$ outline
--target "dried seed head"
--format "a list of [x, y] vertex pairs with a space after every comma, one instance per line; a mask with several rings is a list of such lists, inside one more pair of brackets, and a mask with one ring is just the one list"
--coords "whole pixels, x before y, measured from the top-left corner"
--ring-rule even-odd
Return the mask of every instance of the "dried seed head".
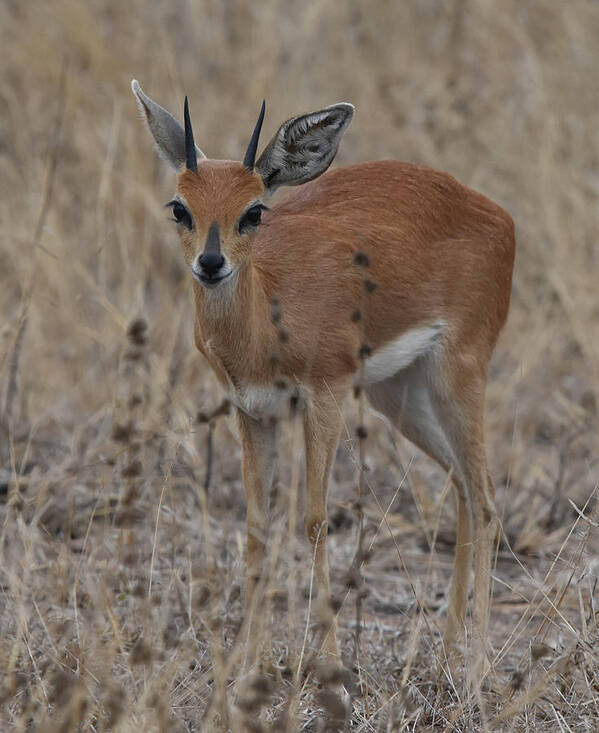
[[129, 398], [127, 402], [127, 405], [129, 409], [133, 409], [143, 403], [143, 398], [140, 394], [134, 394], [129, 397]]
[[287, 610], [288, 604], [288, 599], [287, 590], [280, 588], [273, 588], [270, 593], [271, 601], [275, 609], [283, 612]]
[[588, 412], [592, 415], [597, 415], [597, 400], [594, 393], [590, 390], [586, 390], [582, 395], [580, 401], [581, 406]]
[[123, 358], [128, 361], [133, 361], [133, 362], [141, 360], [143, 356], [143, 350], [139, 348], [132, 347], [127, 349], [125, 353]]
[[143, 637], [140, 636], [135, 643], [130, 653], [130, 661], [132, 665], [149, 664], [152, 660], [153, 655], [151, 647], [143, 641]]
[[358, 425], [356, 429], [356, 434], [359, 440], [367, 439], [368, 435], [367, 429], [362, 425]]
[[377, 287], [377, 283], [370, 279], [365, 279], [364, 282], [364, 287], [367, 293], [372, 293]]
[[360, 575], [358, 569], [353, 565], [347, 572], [345, 576], [345, 580], [344, 584], [347, 589], [355, 589], [359, 587], [360, 583]]
[[[75, 681], [72, 675], [63, 670], [55, 674], [51, 682], [48, 697], [49, 701], [54, 704], [59, 705], [66, 703], [72, 693]], [[18, 689], [20, 680], [16, 674], [13, 674], [11, 681], [16, 693]]]
[[362, 313], [360, 309], [357, 309], [352, 312], [351, 316], [351, 320], [353, 323], [357, 323], [361, 321], [362, 317]]
[[331, 597], [329, 600], [329, 604], [332, 612], [335, 614], [339, 613], [341, 609], [343, 602], [341, 598], [335, 597]]
[[362, 386], [359, 384], [355, 384], [353, 390], [353, 394], [355, 399], [357, 399], [361, 396], [362, 392]]
[[282, 316], [282, 310], [279, 299], [274, 296], [271, 300], [271, 318], [273, 323], [276, 324], [280, 323]]
[[195, 589], [193, 601], [194, 601], [194, 608], [201, 609], [205, 607], [210, 599], [211, 593], [210, 589], [207, 585], [203, 585]]
[[316, 677], [322, 686], [326, 687], [341, 684], [349, 686], [351, 677], [348, 670], [340, 663], [326, 660], [318, 663], [315, 672]]
[[112, 439], [116, 442], [127, 443], [131, 438], [134, 432], [134, 427], [132, 421], [125, 424], [115, 423], [112, 430]]
[[367, 268], [370, 266], [370, 262], [369, 258], [367, 254], [361, 251], [358, 251], [354, 254], [353, 263], [359, 267]]
[[201, 424], [209, 423], [216, 418], [222, 415], [228, 415], [230, 412], [230, 402], [228, 399], [224, 399], [219, 406], [218, 406], [210, 413], [203, 411], [199, 411], [196, 416], [196, 421]]
[[116, 725], [121, 717], [124, 710], [124, 703], [125, 699], [122, 690], [115, 685], [111, 684], [108, 689], [103, 705], [106, 717], [106, 721], [109, 729], [114, 729]]
[[142, 473], [142, 464], [139, 459], [135, 459], [122, 469], [121, 474], [122, 478], [132, 478], [138, 476]]
[[121, 528], [133, 527], [136, 524], [145, 519], [145, 514], [141, 509], [129, 507], [120, 508], [115, 515], [114, 522], [116, 527]]
[[524, 673], [519, 670], [514, 670], [511, 677], [510, 682], [511, 687], [514, 691], [518, 691], [522, 686], [524, 682]]
[[24, 507], [24, 503], [22, 497], [18, 491], [14, 491], [11, 496], [9, 502], [9, 506], [16, 512], [21, 512]]
[[178, 631], [175, 623], [172, 620], [167, 623], [162, 633], [164, 646], [168, 649], [172, 649], [178, 646], [180, 639]]
[[552, 653], [552, 649], [547, 644], [543, 643], [537, 643], [532, 645], [531, 654], [532, 660], [536, 662], [540, 659], [549, 655]]
[[135, 566], [139, 559], [138, 554], [134, 549], [128, 549], [123, 555], [122, 561], [124, 565], [132, 567]]
[[279, 328], [278, 334], [280, 342], [283, 343], [287, 343], [289, 339], [289, 334], [287, 330], [283, 328]]
[[132, 505], [138, 498], [138, 492], [135, 485], [130, 485], [125, 495], [121, 499], [120, 503], [121, 507], [126, 507]]
[[368, 357], [372, 354], [372, 347], [367, 343], [362, 343], [359, 349], [358, 355], [361, 360], [362, 360]]
[[229, 400], [225, 398], [221, 403], [214, 411], [212, 415], [213, 418], [218, 417], [222, 415], [226, 415], [230, 414], [231, 408], [231, 404]]
[[317, 692], [315, 696], [318, 704], [322, 707], [325, 712], [325, 717], [327, 720], [327, 730], [340, 730], [339, 726], [344, 723], [346, 714], [346, 709], [342, 699], [339, 695], [331, 690], [324, 689]]
[[215, 632], [221, 629], [224, 623], [223, 616], [215, 614], [208, 621], [208, 626], [211, 631]]
[[154, 709], [158, 711], [164, 710], [165, 706], [163, 698], [161, 694], [156, 690], [155, 690], [149, 694], [147, 700], [147, 706]]
[[276, 389], [283, 390], [287, 389], [288, 385], [286, 381], [281, 378], [279, 378], [274, 381], [274, 385]]
[[238, 705], [240, 709], [247, 713], [257, 712], [263, 705], [268, 703], [274, 687], [273, 682], [267, 675], [261, 674], [254, 674], [248, 681], [238, 700]]
[[374, 552], [372, 549], [363, 549], [361, 553], [360, 554], [360, 559], [361, 563], [366, 563], [370, 561], [372, 559]]
[[256, 675], [252, 680], [250, 684], [252, 691], [263, 698], [265, 702], [266, 702], [273, 689], [273, 681], [267, 675]]
[[147, 322], [142, 318], [135, 318], [130, 324], [127, 331], [127, 335], [130, 341], [135, 345], [142, 346], [147, 343]]

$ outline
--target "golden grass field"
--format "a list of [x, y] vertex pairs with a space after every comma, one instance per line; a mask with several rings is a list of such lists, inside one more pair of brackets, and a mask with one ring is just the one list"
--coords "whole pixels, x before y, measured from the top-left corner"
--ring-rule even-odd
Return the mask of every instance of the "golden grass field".
[[[598, 563], [599, 229], [599, 3], [593, 1], [437, 0], [302, 3], [196, 0], [159, 3], [59, 0], [46, 3], [5, 1], [0, 11], [0, 730], [37, 731], [478, 731], [594, 731], [599, 729]], [[453, 677], [441, 662], [440, 641], [454, 542], [454, 505], [443, 473], [373, 415], [368, 414], [366, 521], [372, 552], [364, 566], [360, 604], [349, 580], [357, 533], [357, 404], [349, 402], [329, 495], [331, 576], [340, 611], [344, 673], [318, 662], [311, 605], [311, 558], [301, 519], [302, 458], [299, 425], [284, 425], [273, 507], [268, 581], [253, 650], [261, 661], [248, 671], [241, 636], [246, 511], [233, 418], [203, 419], [222, 403], [217, 382], [193, 346], [191, 282], [164, 204], [173, 194], [175, 176], [155, 155], [129, 89], [131, 77], [178, 117], [189, 94], [197, 142], [210, 157], [241, 159], [263, 98], [268, 100], [263, 145], [285, 118], [346, 99], [356, 105], [356, 116], [341, 145], [335, 166], [390, 157], [444, 169], [505, 207], [516, 221], [517, 252], [510, 317], [492, 362], [487, 399], [488, 452], [504, 531], [496, 551], [490, 628], [494, 673], [481, 687], [465, 673]], [[207, 458], [212, 445], [211, 477], [206, 489]]]

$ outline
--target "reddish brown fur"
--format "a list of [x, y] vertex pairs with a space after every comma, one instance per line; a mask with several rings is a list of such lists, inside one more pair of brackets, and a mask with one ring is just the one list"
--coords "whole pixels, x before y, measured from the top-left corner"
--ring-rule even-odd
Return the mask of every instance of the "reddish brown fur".
[[[248, 641], [259, 596], [254, 590], [263, 573], [268, 522], [267, 499], [277, 461], [277, 421], [294, 403], [302, 412], [306, 453], [306, 528], [312, 545], [319, 604], [328, 629], [322, 640], [325, 653], [339, 655], [331, 610], [326, 542], [328, 481], [342, 423], [340, 404], [359, 371], [367, 399], [411, 440], [452, 474], [457, 503], [456, 546], [444, 642], [449, 655], [465, 640], [466, 610], [472, 556], [475, 562], [472, 626], [477, 655], [472, 674], [479, 684], [488, 657], [487, 636], [492, 544], [496, 525], [493, 486], [487, 470], [484, 442], [484, 395], [489, 359], [508, 310], [514, 254], [514, 227], [505, 211], [444, 173], [399, 162], [370, 163], [343, 168], [315, 178], [328, 167], [354, 111], [346, 102], [284, 123], [251, 170], [232, 161], [196, 160], [187, 143], [182, 151], [182, 128], [133, 81], [131, 87], [161, 152], [179, 172], [178, 203], [173, 205], [186, 260], [194, 275], [195, 339], [234, 403], [242, 445], [248, 533], [246, 608]], [[267, 185], [291, 184], [314, 179], [289, 194], [257, 220]], [[273, 324], [273, 302], [283, 320]], [[360, 371], [361, 356], [375, 353]], [[185, 138], [190, 142], [190, 121], [186, 120]]]
[[[407, 330], [440, 318], [449, 325], [449, 340], [463, 352], [483, 350], [487, 361], [507, 316], [514, 254], [514, 228], [510, 215], [485, 197], [465, 187], [450, 176], [421, 166], [391, 161], [362, 164], [338, 169], [294, 190], [263, 215], [263, 222], [254, 234], [240, 236], [235, 229], [238, 218], [249, 205], [263, 194], [262, 181], [238, 163], [201, 161], [197, 175], [186, 170], [180, 177], [179, 188], [195, 218], [198, 234], [193, 253], [200, 251], [211, 220], [219, 221], [224, 253], [240, 266], [237, 300], [214, 322], [204, 313], [205, 298], [214, 296], [195, 284], [197, 342], [226, 384], [223, 367], [233, 382], [269, 383], [274, 375], [269, 359], [277, 343], [270, 316], [270, 299], [275, 296], [281, 300], [284, 324], [291, 338], [282, 348], [282, 371], [287, 377], [318, 386], [325, 379], [330, 385], [350, 377], [358, 367], [359, 329], [350, 316], [362, 303], [362, 273], [352, 261], [357, 250], [367, 253], [371, 263], [366, 275], [378, 285], [366, 301], [364, 329], [368, 340], [374, 350]], [[204, 345], [211, 338], [218, 360]]]
[[[458, 511], [456, 548], [444, 645], [448, 654], [464, 636], [470, 567], [475, 549], [473, 635], [478, 651], [473, 675], [478, 679], [485, 672], [491, 551], [495, 528], [493, 486], [487, 471], [484, 443], [484, 392], [489, 358], [508, 311], [514, 254], [514, 226], [508, 214], [485, 197], [461, 185], [449, 175], [418, 166], [395, 162], [366, 163], [333, 171], [293, 191], [267, 211], [255, 233], [238, 234], [238, 218], [264, 194], [261, 178], [238, 163], [201, 161], [197, 174], [186, 170], [179, 176], [179, 195], [185, 199], [196, 223], [191, 232], [179, 227], [189, 264], [202, 250], [212, 220], [218, 221], [223, 254], [238, 273], [229, 285], [219, 285], [220, 294], [194, 283], [196, 308], [195, 340], [225, 387], [240, 397], [248, 387], [262, 400], [272, 398], [274, 376], [283, 376], [307, 392], [304, 416], [306, 451], [306, 527], [313, 546], [319, 594], [328, 610], [329, 582], [326, 549], [326, 499], [329, 474], [341, 425], [339, 405], [358, 369], [361, 331], [374, 351], [411, 329], [442, 322], [442, 345], [427, 361], [398, 370], [396, 375], [367, 389], [368, 398], [408, 437], [453, 474]], [[255, 583], [262, 573], [267, 522], [266, 499], [276, 454], [274, 426], [248, 410], [243, 406], [236, 412], [243, 446], [243, 469], [248, 505], [248, 618], [252, 616]], [[273, 297], [279, 299], [288, 339], [280, 343], [270, 315]], [[338, 655], [333, 619], [323, 643], [328, 654]], [[358, 251], [368, 255], [370, 265], [365, 271], [354, 263]], [[361, 325], [351, 318], [358, 308], [364, 313]], [[365, 276], [377, 286], [366, 296]]]

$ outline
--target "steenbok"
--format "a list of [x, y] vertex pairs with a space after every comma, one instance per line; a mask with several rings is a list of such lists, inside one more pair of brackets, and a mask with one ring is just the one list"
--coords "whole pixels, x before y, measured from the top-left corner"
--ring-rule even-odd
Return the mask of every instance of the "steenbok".
[[[305, 527], [313, 548], [320, 603], [327, 607], [330, 592], [326, 544], [328, 480], [340, 433], [340, 404], [359, 378], [372, 407], [386, 416], [401, 432], [451, 474], [457, 496], [457, 537], [445, 637], [445, 651], [455, 650], [465, 637], [466, 610], [473, 551], [475, 556], [473, 636], [482, 663], [487, 645], [490, 566], [496, 523], [493, 484], [487, 470], [484, 435], [484, 400], [489, 360], [508, 311], [515, 246], [513, 221], [503, 209], [444, 173], [421, 166], [392, 161], [363, 163], [325, 173], [353, 116], [354, 107], [344, 102], [285, 121], [256, 161], [258, 141], [264, 115], [264, 104], [242, 163], [208, 159], [195, 144], [186, 99], [184, 127], [142, 91], [137, 81], [132, 82], [133, 93], [161, 154], [178, 173], [177, 191], [170, 204], [193, 280], [195, 303], [195, 341], [234, 405], [243, 449], [243, 475], [247, 499], [247, 570], [246, 609], [252, 608], [252, 597], [262, 572], [268, 523], [267, 502], [276, 462], [276, 421], [293, 411], [302, 411], [305, 436], [307, 501]], [[306, 184], [268, 208], [264, 201], [279, 187]], [[338, 655], [334, 625], [323, 644], [327, 654]], [[356, 263], [368, 266], [368, 280]]]

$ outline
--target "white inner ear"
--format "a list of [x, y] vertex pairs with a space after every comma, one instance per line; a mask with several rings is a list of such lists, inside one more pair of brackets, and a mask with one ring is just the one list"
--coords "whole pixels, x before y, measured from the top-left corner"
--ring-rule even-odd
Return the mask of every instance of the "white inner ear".
[[296, 121], [292, 121], [285, 135], [289, 142], [294, 142], [299, 138], [305, 135], [314, 127], [319, 125], [329, 117], [330, 118], [328, 126], [338, 130], [339, 123], [335, 124], [334, 116], [327, 112], [320, 112], [311, 114]]
[[[132, 80], [131, 87], [139, 107], [155, 141], [158, 152], [164, 158], [178, 171], [185, 166], [185, 137], [183, 127], [168, 111], [155, 102], [145, 94], [136, 80]], [[206, 155], [196, 146], [196, 154], [198, 159], [205, 159]]]
[[342, 115], [338, 110], [327, 110], [314, 113], [289, 122], [287, 127], [282, 130], [284, 141], [287, 146], [295, 144], [305, 138], [306, 146], [310, 142], [315, 142], [322, 139], [329, 147], [329, 149], [336, 148], [339, 141], [336, 137], [347, 118]]
[[327, 108], [293, 118], [283, 123], [258, 160], [256, 167], [264, 182], [269, 194], [282, 185], [298, 185], [310, 181], [324, 173], [335, 157], [341, 137], [352, 120], [354, 107], [346, 103], [340, 103]]

